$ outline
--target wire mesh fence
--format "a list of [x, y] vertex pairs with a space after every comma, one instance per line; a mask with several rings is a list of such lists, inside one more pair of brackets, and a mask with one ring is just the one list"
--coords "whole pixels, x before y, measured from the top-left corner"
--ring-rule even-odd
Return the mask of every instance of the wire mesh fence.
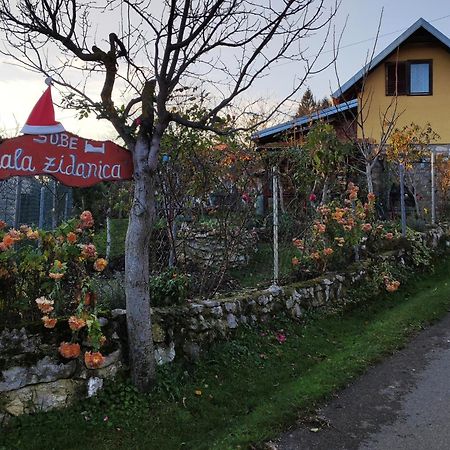
[[71, 188], [64, 186], [52, 179], [44, 177], [32, 177], [26, 178], [14, 177], [6, 180], [0, 181], [0, 220], [3, 220], [9, 226], [17, 228], [21, 225], [25, 224], [43, 229], [50, 229], [54, 228], [62, 222], [71, 217], [73, 208], [73, 197]]

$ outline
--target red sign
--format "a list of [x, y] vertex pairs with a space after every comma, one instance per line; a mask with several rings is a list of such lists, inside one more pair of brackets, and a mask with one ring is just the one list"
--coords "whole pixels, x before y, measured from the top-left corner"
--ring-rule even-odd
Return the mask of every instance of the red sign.
[[0, 179], [4, 179], [14, 176], [24, 176], [45, 175], [52, 176], [65, 185], [75, 187], [87, 187], [103, 181], [109, 181], [130, 180], [133, 175], [133, 167], [132, 156], [130, 152], [110, 141], [96, 141], [83, 138], [67, 132], [57, 133], [58, 134], [40, 135], [25, 135], [3, 141], [0, 145]]

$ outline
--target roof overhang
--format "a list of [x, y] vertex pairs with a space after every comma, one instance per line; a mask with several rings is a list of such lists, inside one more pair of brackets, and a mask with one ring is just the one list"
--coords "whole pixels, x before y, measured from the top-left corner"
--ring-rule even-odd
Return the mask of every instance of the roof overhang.
[[358, 99], [354, 99], [347, 102], [344, 102], [338, 105], [332, 106], [305, 116], [300, 117], [284, 123], [256, 132], [252, 135], [252, 140], [257, 140], [269, 137], [289, 130], [297, 127], [301, 127], [309, 124], [317, 120], [333, 117], [337, 114], [353, 109], [357, 109]]

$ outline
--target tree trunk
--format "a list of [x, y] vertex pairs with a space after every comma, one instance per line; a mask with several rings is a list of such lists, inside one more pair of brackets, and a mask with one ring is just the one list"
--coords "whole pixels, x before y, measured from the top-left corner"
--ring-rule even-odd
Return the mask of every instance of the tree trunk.
[[371, 162], [367, 161], [366, 162], [366, 176], [368, 192], [369, 193], [373, 194], [374, 192], [373, 183], [372, 170], [372, 166]]
[[403, 163], [399, 164], [400, 186], [400, 196], [401, 216], [401, 220], [402, 236], [406, 238], [406, 211], [405, 200], [404, 179], [404, 167]]
[[418, 197], [418, 192], [416, 178], [415, 173], [411, 173], [411, 183], [414, 197], [414, 201], [417, 219], [422, 219], [422, 216], [420, 204]]
[[326, 204], [328, 201], [329, 180], [329, 177], [327, 176], [324, 181], [322, 192], [321, 204]]
[[111, 249], [111, 223], [110, 212], [110, 208], [108, 208], [106, 220], [106, 258], [109, 262], [110, 259]]
[[131, 208], [126, 238], [125, 265], [125, 283], [128, 337], [129, 342], [131, 369], [131, 376], [134, 384], [141, 391], [149, 391], [155, 379], [155, 360], [152, 333], [149, 284], [149, 255], [150, 235], [155, 219], [155, 173], [149, 171], [147, 159], [149, 152], [149, 143], [143, 138], [138, 138], [133, 154], [135, 171], [134, 178], [135, 183], [133, 204]]

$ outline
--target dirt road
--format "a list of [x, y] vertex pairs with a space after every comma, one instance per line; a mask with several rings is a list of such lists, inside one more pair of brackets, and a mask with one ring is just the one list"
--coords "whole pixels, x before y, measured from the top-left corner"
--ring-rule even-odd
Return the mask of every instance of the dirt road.
[[282, 435], [278, 441], [274, 441], [274, 447], [281, 450], [450, 450], [450, 314], [440, 322], [417, 335], [405, 348], [371, 369], [351, 386], [341, 392], [327, 405], [317, 412], [317, 416]]

